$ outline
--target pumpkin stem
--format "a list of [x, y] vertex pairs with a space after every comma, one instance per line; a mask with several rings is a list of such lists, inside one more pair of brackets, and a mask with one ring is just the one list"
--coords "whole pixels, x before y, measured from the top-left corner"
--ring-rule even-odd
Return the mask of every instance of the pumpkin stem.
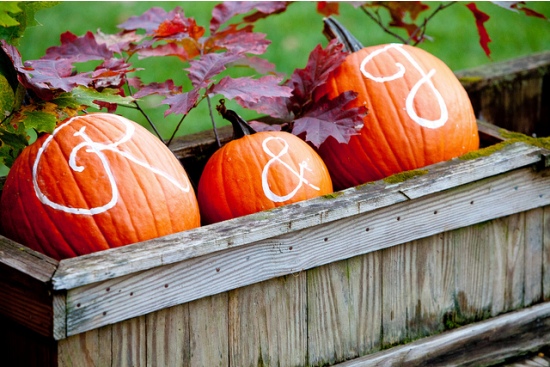
[[323, 19], [324, 24], [323, 33], [327, 38], [328, 40], [337, 39], [340, 43], [344, 45], [344, 50], [350, 53], [356, 52], [364, 48], [360, 41], [357, 40], [342, 24], [332, 17], [327, 17]]
[[230, 121], [233, 127], [233, 139], [237, 139], [249, 135], [256, 133], [256, 131], [240, 116], [236, 112], [232, 110], [226, 109], [224, 99], [220, 99], [219, 103], [216, 107], [216, 109], [224, 119]]

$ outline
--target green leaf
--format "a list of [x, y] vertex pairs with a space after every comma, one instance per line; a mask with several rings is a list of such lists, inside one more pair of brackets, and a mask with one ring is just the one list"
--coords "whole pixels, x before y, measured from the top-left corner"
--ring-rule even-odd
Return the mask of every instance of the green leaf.
[[59, 1], [26, 1], [22, 2], [0, 2], [0, 39], [4, 39], [10, 44], [17, 45], [19, 39], [24, 33], [27, 27], [39, 25], [39, 24], [35, 19], [35, 14], [37, 11], [57, 5]]
[[39, 132], [46, 132], [51, 133], [55, 128], [57, 120], [57, 117], [51, 113], [39, 111], [27, 111], [24, 113], [25, 117], [22, 121], [26, 129], [33, 129]]
[[11, 167], [15, 159], [20, 153], [28, 144], [27, 137], [20, 134], [10, 132], [4, 129], [0, 128], [0, 164], [3, 164], [9, 167]]
[[94, 102], [98, 101], [122, 105], [130, 105], [135, 100], [131, 97], [125, 97], [118, 95], [116, 89], [108, 88], [100, 91], [82, 86], [78, 86], [71, 91], [62, 94], [53, 100], [52, 102], [63, 108], [73, 108], [77, 109], [81, 106], [88, 106], [100, 109], [101, 107]]
[[0, 5], [0, 26], [7, 27], [16, 26], [20, 24], [17, 20], [12, 17], [13, 15], [22, 11], [19, 7], [17, 2], [2, 2]]

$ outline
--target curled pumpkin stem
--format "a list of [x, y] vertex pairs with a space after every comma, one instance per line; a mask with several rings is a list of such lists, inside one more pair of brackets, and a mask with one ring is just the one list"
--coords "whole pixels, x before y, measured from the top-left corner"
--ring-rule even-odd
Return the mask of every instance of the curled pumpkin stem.
[[327, 37], [328, 40], [337, 39], [339, 43], [343, 44], [345, 51], [351, 53], [356, 52], [364, 48], [361, 42], [338, 21], [332, 17], [328, 17], [323, 19], [324, 26], [323, 30], [323, 34]]
[[242, 137], [246, 135], [250, 135], [256, 133], [256, 131], [240, 116], [234, 111], [230, 110], [225, 107], [225, 100], [221, 99], [216, 107], [216, 109], [224, 119], [230, 121], [233, 127], [233, 139], [237, 139]]

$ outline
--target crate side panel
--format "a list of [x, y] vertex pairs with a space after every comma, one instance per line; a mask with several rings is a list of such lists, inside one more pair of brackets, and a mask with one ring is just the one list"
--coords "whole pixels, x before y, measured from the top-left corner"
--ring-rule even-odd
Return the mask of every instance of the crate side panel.
[[526, 168], [435, 194], [408, 201], [353, 217], [312, 227], [252, 244], [139, 273], [71, 290], [67, 295], [67, 328], [70, 335], [128, 318], [273, 278], [345, 259], [457, 228], [550, 204], [549, 178]]
[[188, 304], [184, 304], [165, 309], [146, 315], [146, 353], [147, 367], [164, 366], [181, 366], [186, 365], [189, 358], [189, 345]]
[[543, 288], [544, 244], [544, 208], [538, 208], [527, 212], [526, 211], [525, 226], [523, 230], [525, 234], [525, 276], [524, 299], [524, 306], [530, 306], [543, 300]]
[[446, 327], [445, 323], [446, 315], [453, 306], [453, 290], [455, 282], [454, 264], [457, 253], [457, 247], [449, 246], [444, 233], [414, 241], [384, 250], [382, 263], [383, 311], [382, 315], [383, 347], [387, 347], [441, 332]]
[[229, 292], [229, 353], [232, 366], [302, 366], [306, 364], [307, 349], [306, 278], [306, 272], [299, 273], [270, 280], [234, 290]]
[[229, 366], [229, 322], [228, 318], [229, 308], [229, 301], [228, 292], [224, 292], [213, 296], [203, 298], [189, 303], [189, 356], [190, 360], [189, 365], [198, 367], [205, 366]]
[[350, 283], [350, 265], [348, 261], [344, 260], [319, 267], [308, 271], [308, 348], [309, 364], [314, 366], [331, 365], [338, 361], [356, 357], [357, 353], [356, 349], [357, 343], [355, 339], [357, 334], [353, 329], [358, 324], [353, 324], [353, 319], [355, 303], [351, 296]]

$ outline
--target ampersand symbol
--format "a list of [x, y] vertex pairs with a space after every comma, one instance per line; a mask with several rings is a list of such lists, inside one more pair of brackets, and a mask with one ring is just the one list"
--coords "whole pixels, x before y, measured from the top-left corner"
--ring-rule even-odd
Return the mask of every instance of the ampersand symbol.
[[[280, 158], [288, 153], [289, 147], [288, 143], [282, 137], [268, 137], [263, 141], [262, 146], [265, 153], [271, 158], [264, 167], [262, 173], [262, 186], [265, 196], [274, 202], [281, 202], [286, 201], [292, 198], [304, 184], [305, 184], [316, 190], [320, 190], [320, 188], [312, 184], [306, 179], [303, 177], [306, 170], [311, 172], [311, 169], [307, 166], [307, 162], [303, 161], [299, 163], [299, 172], [297, 172], [289, 165]], [[293, 190], [286, 195], [280, 196], [274, 193], [269, 186], [268, 179], [268, 175], [271, 165], [276, 162], [280, 163], [294, 175], [298, 178], [298, 184]], [[276, 154], [273, 153], [268, 146], [269, 141], [273, 140], [280, 140], [283, 144], [283, 148]]]

